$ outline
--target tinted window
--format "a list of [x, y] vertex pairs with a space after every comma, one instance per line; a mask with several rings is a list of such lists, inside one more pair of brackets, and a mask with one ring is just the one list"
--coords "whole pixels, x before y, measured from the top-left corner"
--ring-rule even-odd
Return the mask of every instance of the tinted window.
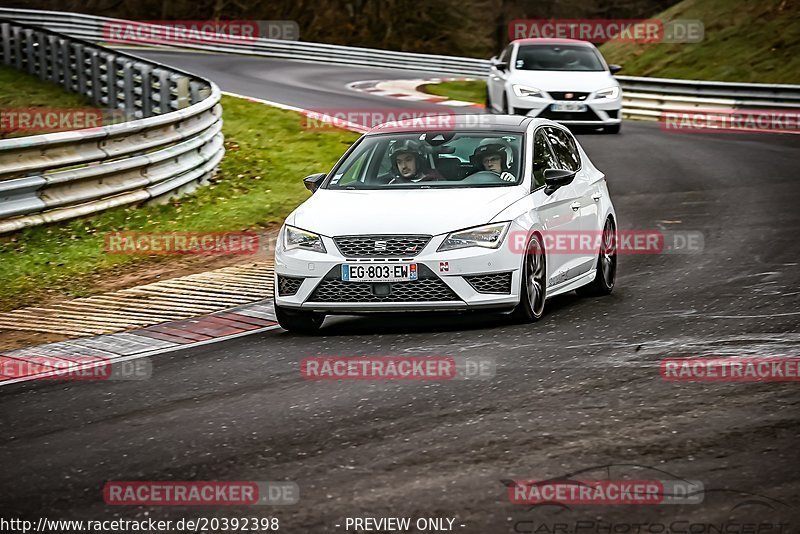
[[570, 134], [560, 129], [554, 128], [547, 128], [546, 130], [550, 144], [563, 169], [573, 171], [578, 171], [581, 167], [580, 158], [577, 146], [574, 140]]
[[517, 53], [515, 64], [515, 68], [521, 70], [570, 71], [604, 71], [605, 69], [597, 51], [592, 47], [577, 45], [527, 45], [520, 47]]
[[544, 171], [551, 168], [556, 169], [560, 167], [552, 155], [547, 138], [544, 133], [543, 129], [538, 129], [535, 135], [534, 142], [533, 167], [533, 178], [536, 187], [545, 185], [544, 175]]
[[444, 134], [437, 132], [389, 134], [368, 136], [361, 141], [334, 170], [323, 188], [330, 189], [371, 189], [476, 187], [512, 186], [521, 182], [520, 164], [522, 136], [515, 133], [458, 131]]

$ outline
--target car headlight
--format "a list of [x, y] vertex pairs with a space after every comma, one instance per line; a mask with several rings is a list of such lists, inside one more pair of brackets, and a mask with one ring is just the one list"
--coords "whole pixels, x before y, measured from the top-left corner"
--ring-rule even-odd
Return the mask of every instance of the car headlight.
[[619, 96], [620, 92], [620, 88], [618, 86], [614, 86], [597, 91], [595, 95], [595, 99], [615, 99]]
[[513, 85], [512, 88], [515, 95], [519, 97], [525, 97], [546, 98], [544, 93], [539, 89], [532, 87], [520, 85]]
[[449, 234], [439, 247], [437, 251], [445, 251], [477, 246], [475, 247], [491, 248], [495, 249], [500, 246], [510, 225], [510, 222], [502, 222], [462, 230]]
[[287, 225], [286, 224], [284, 234], [284, 246], [286, 250], [296, 249], [296, 248], [321, 252], [326, 252], [325, 248], [320, 235]]

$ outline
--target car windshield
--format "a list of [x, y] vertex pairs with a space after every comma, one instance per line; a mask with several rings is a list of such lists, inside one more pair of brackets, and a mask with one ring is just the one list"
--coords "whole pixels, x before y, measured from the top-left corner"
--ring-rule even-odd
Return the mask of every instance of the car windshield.
[[594, 48], [578, 45], [527, 45], [520, 47], [517, 53], [515, 64], [515, 68], [519, 70], [565, 71], [603, 71], [605, 68], [599, 54]]
[[398, 189], [492, 187], [512, 186], [522, 182], [520, 170], [522, 134], [487, 132], [428, 132], [366, 136], [333, 171], [323, 188], [334, 189]]

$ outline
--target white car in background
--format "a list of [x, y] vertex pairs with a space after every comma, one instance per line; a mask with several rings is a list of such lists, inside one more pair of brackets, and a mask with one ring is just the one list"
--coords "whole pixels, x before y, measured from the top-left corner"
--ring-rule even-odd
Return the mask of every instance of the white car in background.
[[[358, 314], [389, 311], [493, 309], [511, 311], [518, 320], [533, 321], [542, 316], [547, 298], [573, 290], [588, 294], [610, 294], [616, 277], [616, 217], [603, 174], [594, 166], [569, 130], [551, 121], [516, 116], [458, 115], [450, 131], [427, 131], [424, 126], [407, 121], [374, 128], [351, 147], [329, 174], [310, 175], [304, 183], [314, 194], [289, 215], [279, 233], [275, 255], [275, 312], [282, 328], [307, 334], [318, 330], [327, 314]], [[578, 251], [548, 250], [544, 233], [585, 232], [599, 237], [594, 244]]]
[[522, 39], [511, 42], [499, 57], [492, 58], [487, 84], [487, 94], [486, 107], [489, 112], [523, 115], [549, 119], [565, 125], [602, 127], [605, 132], [619, 133], [621, 126], [622, 91], [613, 74], [621, 70], [620, 66], [607, 64], [595, 46], [588, 42], [569, 39], [538, 39]]

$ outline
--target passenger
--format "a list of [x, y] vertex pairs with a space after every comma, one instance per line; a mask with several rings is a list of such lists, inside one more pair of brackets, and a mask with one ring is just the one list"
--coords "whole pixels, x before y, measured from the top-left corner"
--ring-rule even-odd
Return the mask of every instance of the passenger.
[[411, 183], [423, 181], [435, 181], [444, 180], [444, 177], [436, 169], [431, 169], [424, 154], [423, 146], [418, 142], [413, 140], [403, 140], [395, 143], [389, 148], [389, 156], [391, 163], [394, 176], [389, 182], [389, 184], [396, 184]]
[[481, 141], [474, 151], [469, 160], [478, 171], [486, 171], [498, 174], [503, 181], [516, 181], [516, 177], [510, 172], [513, 158], [511, 149], [504, 140], [495, 138], [488, 138]]

